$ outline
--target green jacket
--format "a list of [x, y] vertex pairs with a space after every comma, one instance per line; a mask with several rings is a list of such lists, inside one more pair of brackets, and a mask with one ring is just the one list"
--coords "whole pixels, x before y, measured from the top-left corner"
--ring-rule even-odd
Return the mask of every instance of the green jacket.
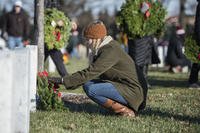
[[135, 67], [135, 63], [134, 62], [122, 49], [119, 44], [115, 41], [110, 41], [107, 45], [103, 46], [99, 49], [97, 54], [94, 60], [89, 66], [89, 67], [81, 71], [79, 71], [75, 73], [70, 76], [65, 76], [64, 79], [64, 84], [67, 89], [72, 89], [84, 84], [84, 83], [88, 81], [99, 77], [103, 81], [112, 83], [123, 97], [125, 98], [128, 103], [130, 107], [137, 111], [140, 105], [143, 101], [143, 91], [138, 79]]

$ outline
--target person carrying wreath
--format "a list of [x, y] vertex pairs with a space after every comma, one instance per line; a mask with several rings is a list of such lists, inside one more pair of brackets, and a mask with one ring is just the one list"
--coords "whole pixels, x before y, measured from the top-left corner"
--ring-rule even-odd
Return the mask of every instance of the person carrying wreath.
[[74, 89], [81, 85], [82, 85], [85, 92], [93, 101], [102, 106], [113, 111], [113, 112], [122, 116], [135, 117], [138, 110], [144, 99], [143, 94], [143, 89], [138, 81], [138, 77], [135, 66], [135, 62], [123, 51], [117, 41], [113, 40], [111, 36], [107, 35], [107, 30], [103, 22], [99, 21], [95, 21], [90, 24], [84, 29], [83, 33], [85, 38], [87, 42], [87, 46], [92, 50], [93, 55], [93, 59], [89, 67], [81, 71], [76, 72], [69, 76], [68, 75], [62, 78], [52, 77], [48, 77], [48, 81], [59, 84], [64, 84], [66, 89]]
[[[46, 8], [45, 11], [45, 19], [44, 25], [47, 26], [51, 26], [49, 27], [45, 27], [44, 30], [45, 34], [44, 37], [45, 43], [44, 48], [45, 58], [44, 56], [44, 61], [46, 61], [49, 56], [51, 57], [55, 65], [60, 76], [63, 77], [66, 75], [68, 75], [68, 73], [64, 64], [63, 55], [60, 49], [62, 48], [67, 40], [67, 37], [63, 35], [65, 34], [69, 34], [67, 30], [67, 29], [71, 29], [67, 26], [69, 22], [66, 20], [68, 20], [66, 16], [60, 11], [55, 8], [50, 1], [45, 1], [46, 3], [45, 7], [47, 7], [49, 4], [51, 8]], [[50, 30], [53, 29], [53, 31]], [[49, 2], [51, 3], [48, 3]]]

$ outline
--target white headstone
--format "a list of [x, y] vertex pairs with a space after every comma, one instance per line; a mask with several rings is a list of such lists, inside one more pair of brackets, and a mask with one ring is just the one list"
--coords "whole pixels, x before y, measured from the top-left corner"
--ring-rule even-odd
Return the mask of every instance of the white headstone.
[[14, 51], [13, 68], [13, 94], [14, 92], [13, 99], [13, 107], [14, 113], [13, 115], [15, 119], [13, 120], [14, 128], [15, 132], [26, 133], [30, 132], [29, 131], [29, 125], [30, 113], [30, 109], [29, 105], [30, 103], [29, 80], [29, 61], [30, 57], [29, 50], [24, 48], [25, 49], [17, 49]]
[[165, 63], [165, 59], [167, 55], [167, 46], [158, 46], [158, 55], [160, 60], [160, 64], [158, 64], [158, 67], [164, 67]]
[[28, 48], [30, 56], [29, 63], [29, 82], [30, 98], [30, 111], [36, 111], [36, 92], [37, 84], [36, 86], [37, 76], [37, 65], [38, 61], [37, 46], [29, 45], [28, 47], [27, 45], [27, 50]]
[[0, 92], [1, 90], [0, 97], [0, 133], [27, 133], [29, 132], [30, 110], [35, 111], [36, 109], [36, 93], [37, 59], [37, 46], [28, 46], [28, 48], [18, 49], [12, 50], [14, 51], [5, 50], [1, 50], [0, 53]]
[[13, 125], [12, 120], [13, 122], [12, 111], [12, 101], [14, 100], [13, 97], [12, 89], [13, 77], [12, 75], [13, 71], [12, 66], [13, 68], [13, 63], [12, 59], [13, 57], [11, 53], [10, 52], [6, 52], [0, 51], [0, 74], [1, 72], [0, 79], [0, 99], [0, 133], [9, 133], [13, 132]]

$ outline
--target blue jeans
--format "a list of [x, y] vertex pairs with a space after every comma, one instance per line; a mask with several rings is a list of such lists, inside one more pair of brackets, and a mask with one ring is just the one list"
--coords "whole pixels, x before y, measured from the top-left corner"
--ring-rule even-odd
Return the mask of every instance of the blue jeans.
[[24, 46], [22, 42], [22, 37], [17, 37], [9, 36], [8, 39], [8, 48], [10, 49], [14, 49], [16, 47], [21, 48], [25, 47]]
[[84, 84], [83, 88], [88, 97], [92, 99], [95, 102], [101, 105], [104, 105], [106, 103], [107, 99], [111, 99], [115, 101], [124, 105], [127, 105], [128, 104], [126, 100], [121, 96], [117, 90], [112, 84], [107, 82], [103, 82], [99, 80], [92, 80]]
[[80, 58], [77, 48], [78, 47], [74, 47], [71, 53], [72, 58], [73, 57], [76, 57], [78, 60]]

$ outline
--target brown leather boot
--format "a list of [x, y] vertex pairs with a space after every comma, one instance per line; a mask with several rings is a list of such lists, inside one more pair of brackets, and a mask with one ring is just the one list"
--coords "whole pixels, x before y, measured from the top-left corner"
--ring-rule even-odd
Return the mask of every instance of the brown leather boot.
[[135, 112], [131, 109], [126, 106], [123, 105], [117, 102], [110, 99], [109, 98], [103, 106], [104, 106], [104, 107], [109, 109], [116, 113], [117, 114], [122, 115], [120, 116], [135, 117], [136, 116]]

